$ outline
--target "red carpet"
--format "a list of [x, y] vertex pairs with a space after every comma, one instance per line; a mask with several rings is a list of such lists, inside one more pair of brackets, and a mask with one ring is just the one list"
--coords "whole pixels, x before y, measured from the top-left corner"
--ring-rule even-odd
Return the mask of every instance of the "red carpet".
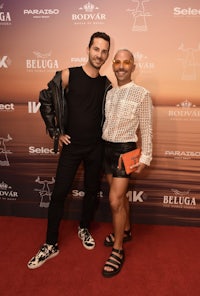
[[77, 221], [63, 221], [61, 226], [60, 239], [60, 252], [58, 256], [48, 261], [40, 268], [33, 270], [29, 270], [26, 265], [28, 260], [37, 252], [40, 245], [44, 240], [46, 228], [46, 220], [10, 217], [0, 217], [0, 229], [1, 235], [0, 252], [1, 256], [0, 263], [0, 294], [4, 296], [12, 296], [16, 295], [27, 296], [116, 296], [200, 296], [200, 262], [199, 258], [200, 238], [200, 228], [189, 227], [142, 225], [134, 225], [134, 240], [125, 244], [126, 259], [120, 274], [108, 280], [101, 275], [101, 271], [111, 249], [103, 246], [104, 236], [111, 231], [111, 223], [99, 223], [95, 222], [91, 231], [96, 241], [96, 248], [92, 251], [85, 250], [77, 236]]

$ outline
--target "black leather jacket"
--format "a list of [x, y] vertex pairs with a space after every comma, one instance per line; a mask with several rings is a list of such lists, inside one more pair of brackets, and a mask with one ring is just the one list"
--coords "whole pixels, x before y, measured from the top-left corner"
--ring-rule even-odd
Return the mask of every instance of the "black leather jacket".
[[[39, 95], [40, 109], [41, 115], [45, 123], [47, 132], [49, 133], [50, 137], [54, 139], [54, 152], [57, 153], [58, 151], [58, 142], [60, 134], [65, 134], [65, 128], [64, 130], [65, 122], [67, 115], [67, 106], [65, 96], [65, 89], [62, 88], [62, 82], [61, 75], [62, 71], [58, 71], [50, 82], [47, 84], [48, 88], [41, 90]], [[105, 100], [107, 91], [112, 88], [111, 82], [107, 79], [104, 96], [102, 107], [102, 124], [103, 126], [104, 119], [105, 109], [104, 111], [105, 104]]]

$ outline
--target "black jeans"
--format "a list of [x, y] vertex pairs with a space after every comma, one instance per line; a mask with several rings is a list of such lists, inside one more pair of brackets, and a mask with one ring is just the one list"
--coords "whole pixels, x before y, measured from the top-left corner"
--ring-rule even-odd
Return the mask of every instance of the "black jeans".
[[103, 148], [103, 143], [101, 142], [94, 145], [76, 145], [74, 144], [64, 145], [59, 160], [56, 174], [55, 185], [53, 190], [49, 207], [48, 212], [48, 223], [47, 228], [46, 243], [50, 244], [54, 244], [58, 242], [58, 238], [59, 230], [60, 223], [63, 216], [64, 209], [65, 199], [71, 188], [72, 183], [76, 174], [78, 167], [83, 160], [84, 174], [84, 185], [85, 195], [83, 198], [82, 209], [82, 213], [80, 223], [80, 227], [89, 228], [89, 225], [93, 217], [96, 206], [97, 200], [97, 195], [100, 188], [100, 175], [102, 166]]

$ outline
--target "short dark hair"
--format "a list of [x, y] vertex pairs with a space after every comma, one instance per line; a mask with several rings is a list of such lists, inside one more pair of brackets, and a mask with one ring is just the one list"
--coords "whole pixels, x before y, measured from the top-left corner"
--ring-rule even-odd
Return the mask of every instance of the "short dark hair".
[[94, 32], [90, 38], [89, 44], [88, 47], [90, 48], [92, 45], [95, 37], [96, 38], [101, 38], [108, 42], [109, 44], [109, 49], [110, 47], [110, 36], [103, 32], [95, 32], [95, 34]]

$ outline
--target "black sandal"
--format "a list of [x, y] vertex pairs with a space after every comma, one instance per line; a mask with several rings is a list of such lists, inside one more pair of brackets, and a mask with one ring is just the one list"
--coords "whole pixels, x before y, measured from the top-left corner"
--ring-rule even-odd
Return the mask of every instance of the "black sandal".
[[[114, 233], [109, 234], [106, 238], [105, 237], [104, 244], [105, 246], [109, 247], [114, 245]], [[125, 237], [124, 235], [123, 242], [131, 241], [130, 240], [132, 239], [131, 230], [129, 229], [130, 230], [126, 230], [124, 231]]]
[[[103, 276], [108, 278], [117, 275], [119, 273], [123, 265], [125, 257], [124, 250], [118, 250], [114, 248], [113, 248], [109, 258], [106, 262], [106, 263], [102, 272]], [[108, 267], [112, 269], [113, 270], [107, 271], [109, 270], [105, 270], [105, 267]], [[118, 254], [123, 256], [122, 257], [122, 258], [116, 255]], [[116, 254], [113, 253], [118, 253]]]

